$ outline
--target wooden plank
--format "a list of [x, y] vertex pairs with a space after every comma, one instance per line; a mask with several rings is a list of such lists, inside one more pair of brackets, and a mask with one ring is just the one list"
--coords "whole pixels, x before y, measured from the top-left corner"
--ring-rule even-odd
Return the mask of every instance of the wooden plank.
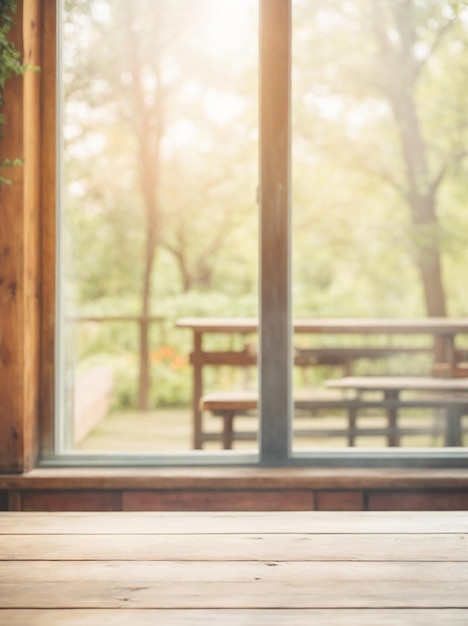
[[325, 386], [331, 388], [343, 389], [370, 390], [378, 391], [381, 390], [406, 390], [440, 392], [457, 391], [468, 392], [468, 380], [459, 378], [453, 379], [446, 379], [431, 377], [382, 376], [354, 377], [351, 376], [338, 379], [333, 379], [325, 381]]
[[381, 358], [401, 354], [428, 354], [432, 353], [432, 349], [425, 347], [418, 347], [403, 345], [392, 345], [388, 346], [350, 346], [332, 347], [296, 348], [296, 357], [298, 357], [300, 362], [307, 363], [307, 359], [311, 359], [323, 357], [333, 357], [337, 359], [349, 357], [357, 359], [363, 358], [364, 359]]
[[462, 468], [415, 468], [381, 467], [367, 468], [349, 467], [345, 468], [305, 467], [269, 468], [233, 467], [139, 467], [109, 467], [105, 468], [87, 467], [64, 468], [60, 467], [36, 469], [24, 475], [0, 475], [0, 489], [16, 489], [72, 490], [81, 489], [160, 489], [164, 490], [185, 489], [310, 489], [411, 489], [423, 491], [442, 489], [468, 490], [468, 471]]
[[369, 511], [382, 511], [395, 510], [418, 511], [422, 510], [426, 511], [435, 510], [468, 510], [468, 493], [464, 492], [448, 490], [443, 490], [436, 492], [424, 492], [408, 490], [390, 491], [384, 492], [371, 492], [367, 494], [367, 506]]
[[318, 510], [327, 511], [362, 511], [365, 507], [364, 496], [363, 492], [357, 491], [333, 491], [318, 491], [315, 495], [315, 508]]
[[309, 511], [313, 509], [313, 493], [308, 490], [289, 489], [281, 490], [233, 490], [228, 492], [209, 490], [198, 490], [146, 491], [137, 490], [127, 491], [122, 494], [122, 509], [126, 511], [189, 511], [193, 510], [204, 511], [298, 511], [302, 510]]
[[468, 318], [457, 318], [435, 317], [433, 318], [327, 318], [307, 320], [295, 319], [294, 326], [295, 332], [312, 332], [320, 334], [361, 334], [365, 335], [380, 334], [416, 334], [435, 335], [451, 337], [457, 334], [464, 334], [468, 332]]
[[43, 511], [91, 511], [95, 512], [100, 511], [121, 511], [121, 495], [119, 491], [105, 490], [100, 491], [96, 490], [52, 490], [48, 491], [38, 490], [26, 490], [22, 492], [22, 510], [26, 512]]
[[268, 559], [280, 561], [329, 560], [335, 561], [352, 560], [377, 561], [405, 560], [410, 561], [443, 561], [468, 559], [468, 543], [466, 534], [411, 535], [389, 534], [352, 535], [348, 534], [306, 534], [296, 533], [292, 535], [269, 534], [239, 535], [117, 535], [73, 535], [72, 539], [67, 535], [16, 535], [13, 542], [10, 535], [0, 535], [0, 560], [74, 560], [137, 560], [156, 561], [172, 559], [177, 560], [261, 560]]
[[255, 318], [240, 317], [230, 318], [208, 318], [186, 317], [177, 320], [176, 325], [179, 328], [184, 328], [199, 332], [226, 333], [238, 333], [249, 334], [258, 332], [258, 320]]
[[152, 562], [142, 561], [37, 561], [33, 563], [26, 561], [0, 561], [0, 581], [21, 585], [27, 584], [63, 582], [100, 582], [125, 583], [130, 580], [137, 585], [159, 582], [184, 580], [188, 582], [205, 581], [227, 582], [231, 580], [243, 582], [260, 580], [274, 582], [307, 583], [308, 585], [329, 584], [332, 588], [353, 582], [388, 584], [397, 580], [402, 583], [462, 583], [468, 581], [468, 563], [464, 562], [411, 562], [404, 561], [372, 562], [332, 561], [328, 562], [312, 561], [285, 562], [271, 561], [236, 561], [224, 562], [220, 560], [209, 564], [205, 562], [171, 561]]
[[468, 608], [467, 581], [429, 583], [389, 581], [384, 583], [351, 582], [335, 587], [329, 584], [309, 585], [306, 580], [299, 583], [256, 580], [242, 581], [231, 580], [224, 582], [187, 581], [180, 567], [178, 580], [139, 584], [133, 581], [120, 584], [109, 582], [64, 582], [24, 584], [0, 583], [0, 596], [4, 608], [125, 608], [269, 608], [273, 609], [298, 608], [433, 608]]
[[247, 348], [245, 348], [241, 351], [209, 351], [203, 350], [202, 355], [198, 355], [195, 351], [191, 353], [190, 358], [191, 365], [197, 365], [201, 366], [210, 365], [232, 365], [245, 366], [249, 365], [253, 366], [257, 364], [257, 355], [252, 352]]
[[[377, 334], [401, 334], [452, 335], [468, 333], [468, 318], [435, 318], [325, 318], [295, 319], [293, 323], [294, 332], [299, 333], [326, 334], [360, 334], [364, 335]], [[256, 318], [248, 318], [244, 317], [232, 318], [186, 317], [178, 320], [176, 325], [180, 328], [187, 328], [203, 332], [220, 333], [254, 333], [258, 331], [258, 322]]]
[[[351, 408], [360, 409], [387, 408], [440, 408], [457, 407], [461, 409], [468, 407], [468, 397], [454, 396], [427, 396], [405, 400], [397, 398], [374, 399], [337, 397], [314, 393], [303, 392], [294, 397], [294, 404], [296, 409], [304, 410], [325, 409], [347, 409]], [[251, 390], [234, 390], [230, 391], [212, 392], [205, 395], [200, 399], [200, 405], [205, 410], [216, 411], [234, 410], [239, 412], [257, 409], [258, 401], [258, 393]], [[416, 390], [423, 391], [451, 391], [446, 384], [432, 383], [422, 379], [408, 379], [401, 377], [393, 379], [374, 377], [355, 379], [358, 383], [356, 389], [361, 389], [368, 390], [381, 391], [387, 389], [399, 391], [407, 389], [414, 390], [415, 380], [417, 385]], [[354, 388], [353, 378], [326, 380], [327, 387]], [[468, 381], [457, 379], [455, 383], [459, 382], [455, 390], [468, 389]]]
[[75, 323], [92, 321], [90, 322], [139, 322], [144, 321], [150, 323], [163, 322], [167, 320], [166, 316], [148, 315], [99, 315], [95, 316], [91, 315], [67, 315], [64, 319], [68, 322]]
[[73, 535], [77, 534], [106, 535], [118, 534], [123, 535], [145, 534], [156, 535], [186, 535], [189, 528], [191, 534], [208, 533], [212, 536], [216, 535], [258, 533], [265, 535], [282, 533], [351, 534], [392, 533], [405, 534], [468, 533], [468, 514], [464, 511], [422, 511], [414, 512], [396, 511], [376, 512], [337, 512], [316, 511], [291, 513], [270, 512], [260, 513], [212, 512], [208, 515], [201, 512], [172, 513], [166, 512], [66, 513], [46, 513], [0, 512], [0, 535], [16, 534]]
[[227, 626], [310, 626], [315, 623], [324, 626], [392, 626], [398, 625], [429, 626], [439, 626], [443, 624], [454, 626], [465, 626], [468, 622], [468, 611], [464, 609], [368, 609], [364, 611], [357, 609], [278, 609], [273, 611], [269, 609], [191, 609], [184, 610], [172, 609], [134, 609], [125, 607], [125, 610], [100, 609], [97, 615], [95, 611], [83, 609], [74, 610], [22, 609], [12, 610], [8, 609], [0, 610], [0, 626], [90, 626], [94, 626], [98, 623], [108, 626], [152, 626], [159, 624], [166, 626], [204, 626], [208, 624]]

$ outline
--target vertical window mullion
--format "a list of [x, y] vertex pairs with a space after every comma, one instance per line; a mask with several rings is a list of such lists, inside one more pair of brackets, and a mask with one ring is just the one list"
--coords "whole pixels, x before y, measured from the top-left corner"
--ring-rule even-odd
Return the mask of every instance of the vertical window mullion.
[[291, 451], [291, 424], [292, 404], [291, 393], [292, 363], [290, 275], [290, 142], [291, 0], [260, 0], [260, 7], [260, 451], [261, 463], [267, 465], [279, 465], [285, 463]]

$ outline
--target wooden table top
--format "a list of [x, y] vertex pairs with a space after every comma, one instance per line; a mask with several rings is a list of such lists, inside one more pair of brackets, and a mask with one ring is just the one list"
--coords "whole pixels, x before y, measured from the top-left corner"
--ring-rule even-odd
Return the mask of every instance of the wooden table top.
[[[296, 333], [334, 334], [418, 334], [449, 335], [468, 333], [468, 318], [444, 318], [321, 318], [299, 319], [293, 320], [293, 328]], [[258, 331], [258, 319], [248, 317], [225, 318], [193, 317], [177, 319], [176, 327], [185, 328], [200, 332], [223, 333], [252, 333]]]
[[370, 376], [366, 377], [352, 376], [324, 381], [325, 386], [331, 388], [363, 390], [406, 390], [419, 391], [450, 392], [459, 391], [468, 392], [468, 378], [452, 378], [422, 377], [392, 376]]
[[276, 626], [343, 625], [468, 624], [468, 512], [388, 512], [140, 513], [0, 513], [0, 626], [114, 626], [179, 625]]

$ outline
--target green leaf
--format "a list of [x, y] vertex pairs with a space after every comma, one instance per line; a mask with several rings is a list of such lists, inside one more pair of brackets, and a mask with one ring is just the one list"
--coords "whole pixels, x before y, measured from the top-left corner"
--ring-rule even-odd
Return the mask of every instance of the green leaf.
[[[27, 67], [21, 63], [19, 52], [8, 38], [8, 34], [13, 23], [13, 19], [16, 8], [16, 0], [0, 0], [0, 108], [4, 103], [4, 89], [7, 81], [13, 76], [23, 74]], [[20, 165], [23, 161], [20, 159], [7, 159], [0, 163], [0, 167], [10, 167]], [[11, 181], [0, 176], [0, 184], [9, 184]], [[0, 126], [5, 124], [5, 116], [0, 112]], [[0, 141], [4, 134], [0, 131]]]

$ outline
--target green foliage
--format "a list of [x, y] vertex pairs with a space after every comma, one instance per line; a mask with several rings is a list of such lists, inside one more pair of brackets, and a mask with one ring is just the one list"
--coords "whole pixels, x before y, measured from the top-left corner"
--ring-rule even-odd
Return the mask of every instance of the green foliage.
[[[383, 0], [366, 0], [318, 2], [299, 0], [295, 3], [294, 94], [295, 109], [294, 132], [296, 148], [295, 183], [296, 285], [301, 295], [299, 311], [321, 311], [325, 303], [330, 312], [338, 310], [351, 315], [416, 315], [428, 314], [422, 287], [422, 262], [428, 251], [434, 252], [443, 267], [443, 279], [450, 315], [461, 314], [453, 296], [458, 293], [452, 261], [457, 239], [467, 241], [463, 231], [455, 231], [447, 217], [448, 186], [462, 184], [459, 166], [467, 154], [466, 91], [468, 51], [467, 2], [387, 2]], [[463, 216], [463, 200], [449, 210], [452, 215]], [[314, 263], [307, 262], [306, 249], [313, 250]], [[306, 286], [312, 282], [318, 286], [314, 292]], [[435, 268], [432, 275], [433, 284], [437, 278]]]
[[13, 75], [18, 75], [22, 73], [23, 67], [19, 59], [19, 53], [14, 46], [8, 39], [8, 34], [12, 26], [14, 13], [16, 8], [16, 0], [0, 0], [0, 91], [0, 105], [3, 104], [3, 89], [8, 78]]
[[[20, 60], [20, 55], [13, 44], [8, 38], [8, 34], [11, 28], [16, 7], [16, 0], [0, 0], [0, 136], [0, 140], [3, 135], [1, 127], [5, 122], [4, 116], [1, 112], [1, 109], [4, 103], [4, 91], [5, 85], [8, 79], [15, 75], [21, 75], [25, 69]], [[0, 163], [0, 167], [11, 167], [21, 164], [21, 159], [15, 159], [13, 160], [7, 159]], [[11, 182], [0, 175], [0, 185]]]
[[[150, 282], [150, 312], [165, 319], [153, 326], [150, 345], [151, 407], [188, 403], [192, 372], [186, 360], [192, 348], [190, 332], [174, 328], [179, 316], [257, 316], [258, 209], [255, 199], [258, 184], [256, 26], [241, 36], [235, 49], [210, 46], [209, 5], [236, 7], [239, 3], [181, 0], [67, 0], [64, 60], [65, 116], [65, 223], [68, 236], [64, 244], [68, 312], [95, 315], [141, 314], [146, 228], [146, 200], [155, 199], [157, 249]], [[449, 315], [468, 316], [468, 299], [463, 270], [468, 262], [467, 172], [468, 130], [468, 22], [466, 1], [398, 0], [294, 0], [293, 5], [293, 304], [295, 317], [405, 317], [426, 315], [424, 293], [417, 264], [417, 249], [439, 245]], [[115, 364], [115, 407], [133, 407], [137, 399], [139, 342], [135, 323], [82, 325], [75, 357], [84, 364], [101, 357]], [[434, 205], [437, 223], [423, 226], [413, 221], [408, 191], [408, 170], [389, 87], [409, 90], [424, 148], [425, 178], [418, 175], [415, 188], [422, 197], [441, 175]], [[207, 368], [205, 388], [227, 388], [239, 382], [230, 368]], [[143, 187], [141, 140], [145, 130], [151, 149], [149, 185]], [[242, 347], [242, 338], [207, 337], [207, 349]], [[413, 25], [414, 43], [405, 49], [405, 25]], [[409, 368], [409, 364], [395, 359], [389, 366], [396, 373]], [[412, 20], [397, 24], [398, 11], [412, 10]], [[385, 63], [379, 51], [382, 44], [390, 51]], [[163, 133], [159, 152], [154, 152], [158, 133]], [[129, 24], [137, 35], [131, 46]], [[371, 11], [378, 13], [376, 33]], [[425, 364], [414, 362], [415, 372]], [[139, 75], [142, 94], [136, 89]]]
[[[191, 315], [202, 316], [227, 316], [256, 315], [256, 294], [248, 294], [236, 299], [217, 291], [210, 293], [191, 292], [164, 298], [158, 309], [161, 319], [152, 323], [150, 337], [150, 374], [152, 383], [150, 393], [150, 408], [188, 406], [191, 395], [191, 367], [188, 361], [188, 355], [192, 348], [191, 332], [175, 328], [177, 319]], [[69, 342], [75, 346], [75, 355], [80, 370], [85, 370], [97, 364], [104, 364], [113, 368], [114, 382], [112, 406], [114, 410], [135, 407], [138, 388], [138, 352], [139, 348], [138, 325], [136, 321], [104, 322], [86, 321], [76, 326], [76, 334]], [[207, 388], [229, 388], [236, 383], [237, 372], [231, 368], [214, 368], [207, 372], [206, 382]], [[90, 302], [83, 313], [92, 316], [108, 315], [113, 313], [119, 305], [119, 298]], [[214, 349], [242, 349], [244, 341], [240, 338], [219, 336], [208, 338], [207, 347]]]

